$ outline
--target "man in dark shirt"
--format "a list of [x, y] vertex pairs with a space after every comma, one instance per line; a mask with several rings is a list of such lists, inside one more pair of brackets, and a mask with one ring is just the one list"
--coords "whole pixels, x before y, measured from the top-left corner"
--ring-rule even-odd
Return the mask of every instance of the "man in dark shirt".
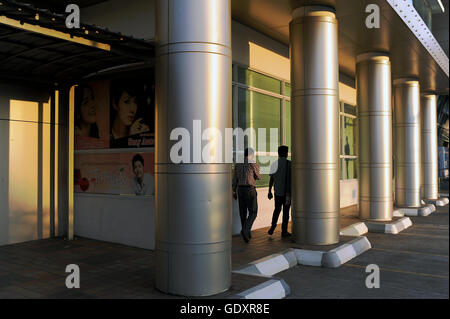
[[[344, 151], [345, 155], [350, 155], [350, 147], [348, 139], [348, 135], [346, 138], [346, 143], [344, 147]], [[349, 161], [351, 159], [347, 158], [345, 159], [346, 165], [346, 169], [347, 179], [349, 179], [349, 169], [348, 171]]]
[[288, 230], [291, 190], [291, 168], [290, 161], [287, 159], [288, 155], [288, 146], [280, 146], [278, 149], [279, 159], [271, 165], [270, 174], [269, 189], [268, 196], [269, 200], [273, 198], [272, 192], [272, 188], [274, 185], [275, 197], [275, 208], [273, 214], [271, 227], [268, 232], [269, 235], [272, 235], [276, 227], [281, 210], [283, 207], [282, 230], [282, 237], [287, 237], [291, 236]]
[[[256, 180], [261, 180], [259, 165], [254, 160], [254, 150], [246, 147], [244, 157], [244, 163], [236, 163], [234, 171], [232, 186], [233, 188], [233, 199], [238, 199], [242, 230], [241, 229], [241, 234], [245, 242], [248, 242], [251, 237], [251, 230], [253, 223], [256, 218], [258, 208], [257, 203]], [[249, 213], [247, 218], [247, 209]]]

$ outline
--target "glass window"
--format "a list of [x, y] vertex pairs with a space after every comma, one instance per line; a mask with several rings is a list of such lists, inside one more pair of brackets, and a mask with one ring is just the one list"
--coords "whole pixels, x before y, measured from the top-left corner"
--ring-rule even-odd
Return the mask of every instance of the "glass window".
[[341, 161], [341, 179], [357, 179], [358, 153], [358, 143], [357, 139], [358, 129], [358, 120], [353, 116], [357, 116], [357, 110], [356, 106], [344, 103], [341, 103], [341, 112], [345, 113], [340, 118], [340, 139]]
[[344, 113], [356, 116], [357, 115], [356, 108], [355, 106], [348, 104], [344, 103]]
[[258, 154], [257, 159], [257, 163], [259, 164], [260, 168], [261, 176], [261, 180], [256, 181], [256, 187], [269, 187], [270, 175], [266, 174], [262, 174], [265, 172], [269, 172], [271, 163], [272, 163], [278, 159], [278, 157], [276, 156], [259, 156]]
[[291, 95], [291, 87], [290, 83], [285, 83], [285, 87], [284, 94], [285, 96], [290, 97]]
[[[270, 166], [274, 161], [278, 159], [278, 157], [270, 156], [257, 156], [256, 159], [260, 167], [261, 179], [256, 181], [256, 186], [257, 188], [262, 187], [267, 187], [269, 186], [270, 176], [269, 174], [262, 174], [266, 171], [270, 171]], [[232, 165], [233, 174], [234, 172], [234, 168], [236, 164], [234, 162]]]
[[341, 155], [346, 155], [355, 156], [357, 155], [356, 148], [356, 125], [357, 121], [356, 119], [344, 116], [341, 116]]
[[291, 105], [290, 101], [285, 101], [285, 132], [286, 136], [285, 143], [289, 148], [290, 153], [291, 151], [291, 109]]
[[341, 161], [341, 179], [345, 180], [350, 179], [357, 179], [357, 159], [355, 158], [342, 158]]
[[[276, 151], [282, 140], [282, 131], [285, 135], [285, 143], [290, 149], [291, 145], [291, 106], [288, 100], [291, 94], [291, 85], [285, 82], [245, 68], [238, 66], [232, 70], [237, 72], [232, 79], [246, 85], [250, 88], [240, 88], [238, 84], [234, 87], [237, 91], [237, 95], [233, 97], [233, 117], [237, 122], [233, 121], [233, 126], [244, 129], [253, 128], [258, 137], [258, 129], [266, 129], [266, 136], [261, 137], [265, 140], [266, 145], [260, 149], [259, 145], [260, 141], [256, 139], [256, 145], [251, 145], [257, 153], [258, 160], [263, 173], [265, 166], [270, 166], [269, 156], [260, 156], [261, 152], [269, 152], [271, 139], [270, 134], [270, 129], [273, 128], [277, 129], [278, 134], [276, 138], [276, 144], [273, 151]], [[257, 187], [267, 187], [270, 179], [268, 175], [262, 174], [262, 180], [257, 182]], [[285, 113], [283, 121], [281, 117], [283, 100], [285, 104]], [[244, 143], [245, 147], [249, 147], [249, 140], [253, 138], [246, 136]], [[284, 98], [271, 96], [271, 92], [279, 95], [284, 94]], [[257, 92], [251, 88], [256, 88], [265, 92]], [[236, 148], [236, 140], [234, 140], [234, 145]]]
[[238, 71], [238, 79], [239, 83], [245, 84], [249, 86], [269, 91], [274, 93], [281, 94], [281, 81], [247, 69], [239, 68]]
[[235, 127], [239, 124], [235, 122], [235, 111], [236, 106], [235, 101], [235, 87], [236, 86], [232, 85], [232, 95], [231, 93], [232, 99], [232, 126]]
[[[238, 97], [238, 126], [244, 130], [248, 128], [253, 128], [258, 135], [258, 128], [266, 128], [266, 145], [265, 149], [257, 149], [258, 145], [255, 146], [256, 151], [260, 151], [265, 152], [270, 150], [270, 128], [278, 128], [278, 144], [280, 143], [281, 137], [281, 113], [280, 115], [281, 107], [281, 100], [267, 95], [239, 88]], [[246, 141], [244, 145], [248, 145], [248, 141]], [[259, 142], [257, 139], [257, 145]]]

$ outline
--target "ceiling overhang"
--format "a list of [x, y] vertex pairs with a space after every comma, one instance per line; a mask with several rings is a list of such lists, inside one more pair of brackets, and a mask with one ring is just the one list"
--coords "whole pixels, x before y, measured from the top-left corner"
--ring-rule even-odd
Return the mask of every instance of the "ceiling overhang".
[[0, 0], [0, 77], [26, 80], [44, 83], [72, 83], [92, 74], [123, 65], [148, 65], [153, 63], [154, 55], [154, 44], [124, 36], [90, 25], [83, 25], [78, 29], [68, 29], [65, 24], [65, 16], [9, 0]]
[[[414, 33], [386, 0], [324, 0], [320, 1], [308, 0], [232, 0], [232, 18], [239, 22], [251, 27], [284, 44], [289, 46], [289, 26], [292, 8], [303, 5], [313, 4], [327, 5], [335, 8], [339, 26], [339, 63], [341, 72], [351, 77], [355, 77], [355, 59], [358, 54], [366, 52], [377, 51], [390, 53], [393, 79], [403, 77], [415, 77], [419, 79], [422, 90], [435, 92], [439, 94], [448, 94], [448, 75]], [[377, 4], [381, 10], [380, 29], [369, 29], [365, 27], [365, 20], [367, 16], [365, 9], [368, 4]], [[448, 69], [448, 58], [444, 54]]]

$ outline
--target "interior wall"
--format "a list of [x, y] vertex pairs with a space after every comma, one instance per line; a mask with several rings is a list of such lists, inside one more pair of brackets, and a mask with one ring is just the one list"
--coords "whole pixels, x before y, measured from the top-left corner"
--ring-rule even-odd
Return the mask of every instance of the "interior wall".
[[290, 80], [289, 47], [266, 36], [234, 20], [232, 22], [232, 57], [234, 62], [288, 81]]
[[146, 249], [154, 249], [155, 242], [154, 203], [154, 196], [143, 197], [139, 196], [114, 195], [88, 194], [74, 193], [74, 231], [75, 235], [105, 241], [118, 243]]

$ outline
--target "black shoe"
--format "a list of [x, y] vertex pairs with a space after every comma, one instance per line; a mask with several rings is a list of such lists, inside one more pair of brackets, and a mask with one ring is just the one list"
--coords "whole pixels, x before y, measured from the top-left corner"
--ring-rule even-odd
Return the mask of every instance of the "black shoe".
[[274, 231], [276, 227], [273, 227], [273, 226], [268, 230], [268, 233], [269, 235], [273, 235]]
[[245, 242], [248, 243], [249, 242], [249, 238], [247, 236], [244, 232], [244, 231], [241, 230], [241, 235]]
[[291, 233], [287, 232], [283, 232], [282, 235], [283, 238], [290, 237], [292, 236]]

